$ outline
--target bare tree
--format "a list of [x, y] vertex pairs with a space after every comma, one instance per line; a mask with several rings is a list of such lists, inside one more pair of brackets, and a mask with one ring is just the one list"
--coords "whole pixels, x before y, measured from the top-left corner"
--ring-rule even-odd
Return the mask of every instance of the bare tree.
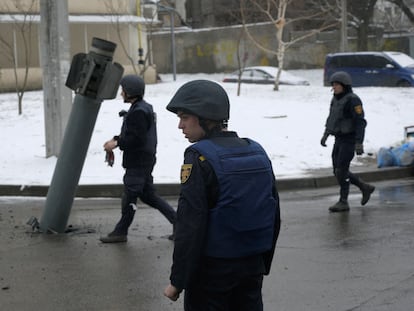
[[[357, 44], [357, 50], [367, 50], [368, 46], [368, 38], [376, 4], [377, 4], [378, 0], [368, 0], [364, 1], [356, 0], [347, 0], [347, 9], [348, 26], [355, 29], [358, 37]], [[334, 19], [340, 20], [341, 16], [340, 14], [343, 9], [339, 0], [312, 0], [312, 4], [316, 6], [319, 5], [322, 10], [330, 10]], [[414, 13], [407, 3], [407, 0], [388, 0], [386, 1], [392, 3], [401, 9], [401, 10], [413, 24], [414, 22]]]
[[357, 45], [357, 49], [363, 51], [367, 50], [368, 46], [368, 38], [370, 26], [374, 13], [374, 11], [377, 0], [368, 0], [364, 1], [356, 0], [348, 0], [348, 7], [349, 25], [356, 29], [358, 36]]
[[[284, 67], [284, 57], [287, 50], [293, 45], [324, 30], [329, 29], [337, 25], [337, 22], [329, 19], [323, 19], [322, 17], [327, 15], [327, 11], [321, 9], [309, 12], [306, 16], [302, 14], [299, 16], [292, 16], [288, 18], [286, 16], [287, 9], [292, 0], [240, 0], [240, 10], [245, 31], [249, 39], [253, 41], [258, 48], [266, 52], [277, 56], [278, 64], [278, 70], [274, 86], [275, 91], [279, 91], [279, 85], [280, 75]], [[252, 8], [257, 15], [262, 15], [261, 21], [265, 19], [271, 22], [275, 28], [275, 35], [278, 45], [276, 51], [266, 47], [258, 40], [254, 36], [250, 31], [249, 26], [246, 22], [248, 21], [246, 13], [248, 11], [247, 7], [251, 12]], [[284, 36], [285, 27], [289, 24], [296, 22], [307, 20], [314, 20], [318, 18], [321, 22], [318, 28], [312, 29], [304, 32], [300, 35], [296, 37], [292, 37], [289, 41], [285, 41]]]
[[[234, 3], [234, 1], [222, 0], [215, 3], [217, 5], [215, 11], [217, 11], [218, 17], [217, 15], [216, 21], [218, 26], [228, 26], [229, 24], [240, 25], [242, 22], [238, 3]], [[237, 96], [240, 96], [241, 90], [241, 86], [242, 74], [247, 62], [249, 57], [248, 48], [246, 44], [245, 32], [243, 28], [240, 28], [240, 31], [237, 36], [236, 47], [236, 54], [235, 52], [237, 63], [238, 80], [237, 87]]]
[[400, 0], [386, 0], [391, 3], [392, 3], [401, 9], [402, 11], [407, 17], [410, 21], [410, 22], [414, 24], [414, 13], [412, 9], [412, 4], [410, 8], [410, 5], [406, 2], [408, 1]]
[[[31, 55], [31, 42], [33, 26], [33, 21], [34, 17], [33, 13], [38, 4], [37, 0], [26, 1], [16, 0], [14, 3], [14, 7], [10, 7], [6, 4], [3, 4], [2, 11], [4, 12], [8, 12], [11, 19], [12, 37], [11, 39], [0, 36], [0, 52], [12, 65], [15, 90], [18, 97], [18, 114], [21, 115], [23, 111], [23, 98], [26, 90], [29, 72]], [[23, 68], [23, 74], [20, 74], [21, 68]], [[18, 42], [22, 44], [17, 47]], [[22, 63], [18, 62], [22, 59]]]
[[347, 12], [347, 26], [355, 29], [358, 38], [357, 43], [357, 50], [366, 50], [368, 45], [368, 41], [369, 27], [370, 27], [374, 12], [374, 10], [377, 0], [368, 0], [364, 1], [356, 0], [346, 0], [347, 7], [343, 9], [341, 0], [310, 0], [313, 6], [320, 6], [322, 10], [328, 10], [332, 13], [331, 17], [339, 22], [343, 19], [341, 15], [343, 11]]
[[311, 0], [313, 6], [319, 5], [323, 10], [329, 10], [332, 14], [332, 18], [340, 22], [342, 19], [342, 14], [344, 10], [346, 12], [347, 20], [347, 27], [350, 27], [356, 30], [357, 36], [357, 50], [367, 50], [369, 29], [373, 16], [375, 7], [377, 0], [368, 0], [364, 1], [354, 0], [346, 0], [346, 6], [344, 9], [342, 6], [343, 2], [340, 0]]

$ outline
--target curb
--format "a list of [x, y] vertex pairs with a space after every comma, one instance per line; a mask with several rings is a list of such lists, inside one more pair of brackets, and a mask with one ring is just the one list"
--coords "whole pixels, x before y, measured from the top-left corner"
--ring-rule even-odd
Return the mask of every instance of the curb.
[[[302, 189], [315, 189], [336, 186], [337, 182], [334, 176], [328, 176], [324, 175], [320, 176], [297, 178], [283, 178], [277, 180], [277, 186], [279, 191], [292, 191]], [[414, 167], [390, 167], [355, 173], [365, 181], [372, 182], [414, 177]], [[116, 198], [120, 198], [122, 194], [123, 188], [123, 184], [102, 184], [100, 185], [79, 185], [76, 191], [75, 197], [86, 198], [99, 197]], [[46, 197], [49, 186], [35, 185], [30, 186], [18, 185], [0, 185], [0, 196], [23, 196]], [[162, 196], [178, 196], [180, 191], [180, 184], [155, 184], [155, 188], [158, 194]]]
[[[337, 186], [337, 182], [335, 177], [333, 175], [329, 176], [324, 175], [322, 176], [314, 177], [296, 178], [292, 178], [280, 179], [277, 181], [278, 191], [289, 191], [303, 189], [315, 189], [329, 187], [333, 186]], [[362, 179], [367, 182], [376, 182], [388, 180], [407, 178], [414, 176], [414, 167], [389, 167], [369, 171], [353, 172]]]

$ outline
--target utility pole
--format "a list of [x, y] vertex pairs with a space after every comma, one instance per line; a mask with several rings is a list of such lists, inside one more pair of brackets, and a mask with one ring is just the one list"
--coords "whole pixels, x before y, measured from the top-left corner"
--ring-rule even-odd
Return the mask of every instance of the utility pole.
[[65, 86], [66, 78], [68, 74], [70, 66], [70, 43], [68, 13], [68, 7], [67, 0], [40, 0], [40, 44], [41, 64], [43, 72], [44, 119], [45, 125], [46, 157], [55, 156], [59, 155], [65, 128], [67, 123], [72, 105], [72, 91]]
[[175, 10], [171, 9], [167, 9], [169, 10], [170, 18], [170, 23], [171, 43], [171, 54], [172, 60], [173, 76], [173, 80], [176, 81], [176, 52], [175, 35], [174, 31], [175, 23], [175, 15], [174, 17]]
[[347, 39], [348, 35], [347, 28], [347, 0], [341, 0], [341, 45], [341, 52], [346, 52], [348, 49]]
[[176, 81], [176, 53], [175, 32], [175, 16], [176, 10], [172, 7], [167, 6], [159, 4], [157, 4], [157, 10], [160, 12], [168, 12], [170, 17], [170, 30], [171, 40], [170, 38], [171, 46], [171, 59], [173, 75], [173, 80]]

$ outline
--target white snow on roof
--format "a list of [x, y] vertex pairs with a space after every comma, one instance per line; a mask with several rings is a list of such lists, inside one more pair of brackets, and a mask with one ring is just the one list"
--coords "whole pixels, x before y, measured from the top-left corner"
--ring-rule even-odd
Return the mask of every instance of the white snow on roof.
[[[103, 23], [114, 22], [138, 24], [139, 23], [152, 23], [157, 22], [140, 16], [128, 15], [68, 15], [69, 23]], [[39, 23], [40, 21], [40, 15], [9, 14], [0, 14], [0, 23], [7, 23], [22, 22], [26, 21], [30, 22]]]

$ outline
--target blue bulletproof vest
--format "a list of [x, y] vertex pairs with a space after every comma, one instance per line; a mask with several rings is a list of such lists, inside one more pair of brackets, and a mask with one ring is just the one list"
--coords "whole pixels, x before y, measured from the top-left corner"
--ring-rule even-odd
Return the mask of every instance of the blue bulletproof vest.
[[228, 148], [215, 144], [210, 140], [203, 140], [195, 143], [192, 147], [205, 157], [214, 170], [219, 184], [219, 196], [216, 206], [209, 210], [209, 216], [206, 246], [204, 252], [207, 256], [223, 258], [235, 258], [259, 254], [272, 248], [276, 202], [272, 194], [273, 178], [271, 163], [262, 147], [257, 143], [248, 139], [249, 144], [241, 147]]

